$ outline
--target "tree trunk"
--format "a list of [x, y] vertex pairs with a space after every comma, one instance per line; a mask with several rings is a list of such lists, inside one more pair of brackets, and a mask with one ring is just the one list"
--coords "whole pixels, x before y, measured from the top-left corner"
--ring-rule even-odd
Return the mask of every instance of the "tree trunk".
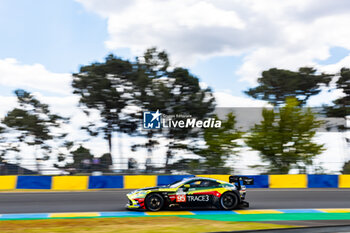
[[165, 173], [168, 174], [170, 174], [169, 163], [170, 158], [172, 158], [172, 154], [171, 150], [168, 150], [166, 153], [165, 169]]
[[123, 148], [122, 135], [123, 137], [122, 132], [118, 132], [118, 149], [119, 157], [117, 161], [117, 163], [121, 164], [119, 166], [119, 168], [122, 170], [126, 169], [126, 167], [124, 167], [123, 158], [123, 150], [122, 146]]
[[38, 163], [40, 163], [38, 158], [37, 155], [37, 145], [35, 145], [34, 151], [35, 149], [34, 154], [36, 165], [36, 169], [39, 175], [40, 173], [40, 164]]
[[108, 143], [110, 158], [111, 156], [111, 165], [113, 168], [114, 164], [114, 161], [112, 152], [113, 148], [112, 144], [113, 134], [113, 127], [112, 120], [110, 119], [106, 122], [108, 122], [107, 128], [106, 130]]
[[147, 155], [145, 163], [146, 173], [152, 172], [151, 171], [152, 158], [153, 152], [153, 147], [152, 142], [153, 144], [152, 140], [153, 134], [152, 130], [150, 130], [147, 135], [148, 139], [148, 143], [146, 143]]
[[108, 142], [109, 154], [111, 155], [112, 163], [113, 164], [112, 149], [112, 132], [108, 132], [107, 137]]

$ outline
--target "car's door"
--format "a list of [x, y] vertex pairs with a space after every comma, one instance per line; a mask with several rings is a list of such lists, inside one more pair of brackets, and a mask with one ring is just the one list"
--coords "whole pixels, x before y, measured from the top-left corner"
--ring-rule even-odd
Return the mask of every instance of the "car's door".
[[215, 197], [214, 196], [216, 193], [215, 188], [216, 188], [221, 184], [213, 180], [209, 180], [203, 179], [202, 180], [198, 180], [192, 181], [189, 183], [189, 187], [187, 191], [186, 192], [186, 196], [187, 204], [193, 206], [207, 206], [212, 204]]

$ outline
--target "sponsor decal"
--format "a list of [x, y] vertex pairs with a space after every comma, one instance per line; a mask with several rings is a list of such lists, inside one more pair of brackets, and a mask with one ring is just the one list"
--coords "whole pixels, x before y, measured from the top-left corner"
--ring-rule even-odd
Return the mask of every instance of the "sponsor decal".
[[176, 195], [176, 202], [186, 202], [186, 195], [184, 194], [180, 194], [182, 195]]
[[209, 195], [198, 195], [194, 196], [188, 196], [187, 198], [189, 202], [208, 202], [210, 198], [209, 199]]
[[176, 199], [176, 195], [169, 195], [170, 200], [173, 201]]

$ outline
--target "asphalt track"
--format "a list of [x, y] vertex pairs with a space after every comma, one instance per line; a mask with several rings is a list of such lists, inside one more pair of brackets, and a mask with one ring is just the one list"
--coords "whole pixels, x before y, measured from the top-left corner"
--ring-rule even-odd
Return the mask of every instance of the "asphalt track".
[[[116, 190], [110, 191], [105, 190], [103, 191], [72, 192], [6, 192], [0, 193], [0, 214], [11, 213], [36, 213], [59, 212], [80, 212], [103, 211], [120, 211], [125, 210], [125, 205], [127, 201], [125, 194], [131, 190]], [[247, 192], [247, 199], [250, 203], [250, 209], [293, 209], [316, 208], [350, 208], [350, 189], [249, 189]]]

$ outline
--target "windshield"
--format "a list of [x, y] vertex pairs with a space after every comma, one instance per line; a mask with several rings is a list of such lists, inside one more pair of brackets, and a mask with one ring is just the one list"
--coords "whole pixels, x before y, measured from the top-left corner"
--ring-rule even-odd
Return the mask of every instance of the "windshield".
[[185, 183], [189, 181], [191, 179], [182, 179], [184, 180], [177, 181], [172, 183], [168, 185], [166, 185], [170, 188], [175, 188], [180, 186]]

